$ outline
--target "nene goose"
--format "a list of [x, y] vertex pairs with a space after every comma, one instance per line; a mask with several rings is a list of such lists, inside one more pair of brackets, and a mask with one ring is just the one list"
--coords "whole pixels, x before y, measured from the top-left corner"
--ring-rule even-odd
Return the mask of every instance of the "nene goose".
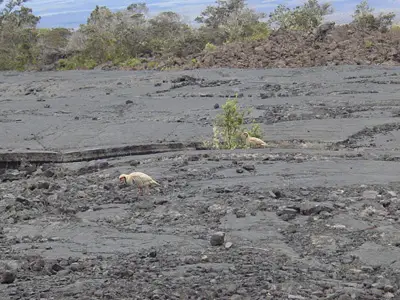
[[243, 134], [242, 134], [246, 139], [246, 145], [247, 145], [251, 147], [258, 147], [256, 148], [265, 147], [267, 145], [264, 141], [260, 139], [255, 137], [251, 137], [248, 132], [243, 132]]
[[133, 172], [129, 174], [121, 174], [119, 177], [120, 182], [125, 184], [128, 185], [133, 185], [134, 183], [137, 185], [139, 194], [143, 194], [143, 188], [145, 188], [149, 195], [150, 191], [149, 186], [153, 184], [156, 185], [161, 185], [153, 179], [148, 175], [141, 172]]

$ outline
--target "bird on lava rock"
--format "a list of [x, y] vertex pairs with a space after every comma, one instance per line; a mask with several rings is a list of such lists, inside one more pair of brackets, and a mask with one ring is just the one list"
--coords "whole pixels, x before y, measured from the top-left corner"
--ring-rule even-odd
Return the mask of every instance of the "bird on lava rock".
[[247, 146], [259, 148], [267, 146], [267, 145], [264, 141], [260, 139], [255, 137], [251, 137], [248, 132], [243, 132], [242, 135], [243, 136], [246, 138], [246, 144]]
[[121, 174], [119, 177], [120, 183], [123, 183], [127, 185], [131, 185], [136, 184], [138, 188], [138, 193], [143, 195], [143, 187], [148, 193], [149, 194], [150, 192], [149, 187], [152, 185], [157, 185], [159, 186], [160, 184], [148, 175], [144, 173], [140, 172], [133, 172], [129, 174]]

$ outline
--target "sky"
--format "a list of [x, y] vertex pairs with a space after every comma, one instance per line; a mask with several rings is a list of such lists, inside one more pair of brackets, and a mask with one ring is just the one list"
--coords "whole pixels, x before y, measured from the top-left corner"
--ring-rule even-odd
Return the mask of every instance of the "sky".
[[[193, 22], [194, 18], [200, 14], [202, 10], [209, 5], [215, 4], [215, 0], [138, 0], [136, 1], [128, 0], [47, 0], [31, 0], [26, 3], [26, 6], [32, 8], [35, 15], [41, 16], [39, 27], [57, 27], [78, 28], [79, 24], [86, 23], [87, 18], [96, 5], [109, 7], [113, 11], [126, 8], [130, 4], [140, 2], [146, 2], [149, 9], [150, 15], [156, 14], [163, 11], [173, 11], [182, 15], [187, 22]], [[334, 21], [338, 23], [347, 23], [351, 20], [351, 16], [354, 11], [355, 7], [361, 0], [331, 0], [330, 2], [336, 11], [333, 14], [326, 17], [326, 21]], [[302, 4], [306, 0], [247, 0], [248, 5], [258, 11], [269, 13], [273, 11], [278, 4], [284, 4], [291, 8]], [[392, 11], [397, 14], [396, 18], [396, 22], [400, 22], [400, 0], [368, 0], [369, 6], [375, 8], [375, 13]]]

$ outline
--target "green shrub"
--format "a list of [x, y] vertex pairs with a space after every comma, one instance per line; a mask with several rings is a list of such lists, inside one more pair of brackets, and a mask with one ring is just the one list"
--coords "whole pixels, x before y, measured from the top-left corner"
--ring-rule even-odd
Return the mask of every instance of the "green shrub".
[[217, 47], [213, 44], [208, 42], [205, 46], [205, 50], [210, 52], [215, 51]]
[[134, 68], [142, 64], [142, 61], [140, 59], [136, 58], [131, 58], [127, 60], [120, 64], [120, 66], [125, 67]]
[[85, 69], [94, 69], [97, 65], [96, 61], [92, 59], [85, 59], [82, 57], [77, 56], [69, 58], [57, 60], [56, 69], [60, 71], [66, 70]]
[[224, 105], [222, 105], [223, 112], [216, 116], [214, 121], [212, 141], [207, 141], [204, 143], [206, 147], [210, 147], [216, 149], [227, 149], [246, 148], [245, 142], [241, 135], [245, 131], [249, 132], [250, 135], [255, 137], [262, 138], [263, 134], [260, 125], [253, 122], [252, 126], [249, 130], [244, 126], [245, 122], [245, 118], [252, 112], [248, 109], [244, 110], [239, 109], [238, 105], [237, 96], [234, 99], [228, 99]]
[[393, 12], [385, 13], [381, 13], [376, 16], [373, 13], [375, 9], [370, 7], [367, 0], [362, 0], [356, 7], [353, 16], [352, 14], [353, 19], [352, 23], [360, 28], [370, 30], [379, 30], [384, 32], [390, 29], [392, 25], [395, 15]]
[[364, 44], [367, 49], [371, 48], [372, 46], [373, 48], [374, 43], [370, 40], [365, 40]]

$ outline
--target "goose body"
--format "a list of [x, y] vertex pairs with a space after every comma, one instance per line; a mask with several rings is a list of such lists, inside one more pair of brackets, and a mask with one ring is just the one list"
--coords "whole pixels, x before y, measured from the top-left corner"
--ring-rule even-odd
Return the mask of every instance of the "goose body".
[[131, 185], [136, 184], [140, 193], [141, 193], [143, 188], [145, 188], [149, 193], [149, 187], [152, 185], [160, 185], [160, 184], [148, 175], [144, 173], [140, 172], [133, 172], [129, 174], [121, 174], [119, 177], [120, 182], [125, 184], [127, 185]]
[[242, 134], [246, 139], [246, 145], [251, 146], [249, 147], [254, 147], [258, 148], [267, 146], [267, 145], [264, 141], [260, 139], [255, 137], [251, 137], [248, 132], [243, 132], [243, 134]]

